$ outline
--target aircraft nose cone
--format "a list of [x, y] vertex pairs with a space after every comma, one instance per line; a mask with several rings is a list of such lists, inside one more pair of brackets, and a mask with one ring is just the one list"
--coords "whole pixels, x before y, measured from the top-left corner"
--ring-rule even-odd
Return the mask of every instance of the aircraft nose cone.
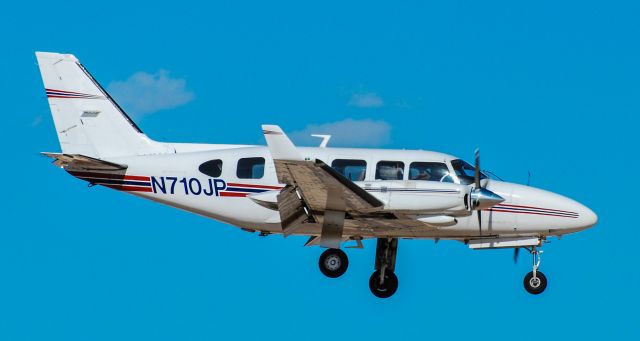
[[[509, 184], [512, 190], [508, 203], [503, 204], [507, 210], [514, 212], [518, 214], [516, 223], [519, 230], [526, 231], [550, 231], [551, 234], [560, 235], [585, 230], [595, 225], [598, 221], [597, 215], [590, 209], [581, 203], [562, 195], [541, 189], [528, 186], [524, 186], [515, 184]], [[497, 185], [495, 190], [502, 194], [508, 191], [497, 186], [503, 184], [496, 182], [491, 183]], [[499, 210], [505, 210], [501, 205]]]
[[592, 210], [587, 207], [583, 205], [579, 205], [581, 206], [579, 210], [578, 209], [579, 214], [579, 218], [580, 224], [583, 229], [586, 229], [591, 227], [595, 225], [598, 221], [598, 217]]

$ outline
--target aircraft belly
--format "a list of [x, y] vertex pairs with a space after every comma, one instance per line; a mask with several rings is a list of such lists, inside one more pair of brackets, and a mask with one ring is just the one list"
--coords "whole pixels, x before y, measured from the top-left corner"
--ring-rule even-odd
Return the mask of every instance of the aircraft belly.
[[153, 201], [194, 213], [220, 221], [237, 225], [241, 225], [241, 227], [257, 225], [267, 225], [274, 224], [279, 226], [279, 217], [277, 212], [263, 207], [257, 204], [248, 198], [201, 197], [181, 195], [165, 196], [161, 194], [151, 193], [135, 193], [137, 195]]

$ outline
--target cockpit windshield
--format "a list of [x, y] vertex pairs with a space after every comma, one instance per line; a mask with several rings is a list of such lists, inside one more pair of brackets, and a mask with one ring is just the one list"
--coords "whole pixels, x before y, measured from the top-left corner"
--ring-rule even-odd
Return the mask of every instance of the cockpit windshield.
[[[474, 181], [475, 173], [475, 168], [471, 165], [465, 161], [460, 159], [451, 160], [451, 164], [455, 172], [461, 183], [466, 185], [473, 184], [475, 180]], [[480, 172], [480, 179], [486, 179], [488, 178], [484, 173]]]

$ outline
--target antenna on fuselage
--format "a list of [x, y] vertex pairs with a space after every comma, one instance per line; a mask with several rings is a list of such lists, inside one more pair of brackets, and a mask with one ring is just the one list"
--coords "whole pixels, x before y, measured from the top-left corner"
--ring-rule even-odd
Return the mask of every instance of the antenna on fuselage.
[[531, 177], [531, 173], [529, 170], [528, 173], [527, 186], [530, 186]]
[[310, 135], [314, 137], [322, 138], [322, 140], [319, 146], [321, 148], [325, 148], [331, 138], [331, 135], [315, 134]]

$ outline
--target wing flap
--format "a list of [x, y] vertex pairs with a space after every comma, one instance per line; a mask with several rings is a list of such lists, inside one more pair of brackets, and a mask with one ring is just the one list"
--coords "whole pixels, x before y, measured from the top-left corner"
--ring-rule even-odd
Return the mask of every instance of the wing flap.
[[298, 194], [295, 187], [291, 186], [287, 186], [277, 195], [277, 205], [279, 212], [284, 235], [290, 235], [296, 228], [300, 227], [305, 223], [312, 223], [316, 222], [314, 218], [306, 208], [304, 203]]

